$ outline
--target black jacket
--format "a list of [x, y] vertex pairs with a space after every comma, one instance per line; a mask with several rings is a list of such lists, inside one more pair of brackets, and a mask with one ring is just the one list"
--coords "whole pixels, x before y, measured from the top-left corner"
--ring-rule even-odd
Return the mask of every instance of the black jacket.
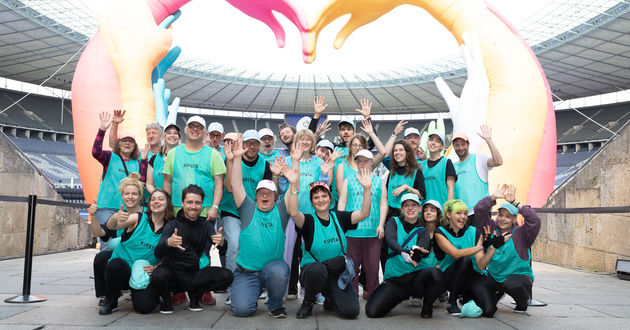
[[[209, 251], [212, 245], [211, 236], [215, 234], [213, 226], [201, 217], [194, 221], [189, 220], [184, 216], [183, 210], [179, 210], [176, 218], [170, 221], [165, 225], [160, 239], [155, 249], [154, 253], [156, 257], [162, 259], [163, 264], [176, 269], [187, 270], [199, 270], [199, 258], [204, 253], [209, 256]], [[167, 241], [173, 234], [176, 227], [178, 231], [178, 235], [182, 237], [182, 246], [185, 250], [183, 251], [175, 247], [168, 246]]]

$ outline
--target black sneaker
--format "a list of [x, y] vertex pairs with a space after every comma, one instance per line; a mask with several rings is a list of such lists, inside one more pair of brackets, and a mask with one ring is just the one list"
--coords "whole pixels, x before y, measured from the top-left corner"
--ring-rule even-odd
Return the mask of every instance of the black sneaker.
[[170, 292], [166, 297], [162, 297], [162, 299], [160, 301], [160, 313], [163, 314], [171, 314], [173, 313], [173, 309]]
[[448, 301], [448, 297], [449, 297], [448, 291], [444, 291], [441, 295], [440, 293], [439, 300], [440, 303], [446, 302]]
[[101, 315], [108, 315], [118, 310], [118, 299], [116, 298], [105, 298], [105, 300], [104, 305], [100, 308], [99, 313]]
[[104, 297], [100, 297], [99, 299], [98, 306], [100, 307], [105, 305], [106, 299]]
[[522, 314], [526, 314], [527, 309], [527, 305], [526, 305], [523, 307], [521, 307], [517, 305], [513, 310], [514, 313]]
[[332, 312], [336, 310], [336, 305], [332, 299], [325, 299], [323, 306], [324, 311]]
[[202, 309], [199, 303], [199, 299], [197, 297], [196, 299], [191, 297], [190, 302], [188, 308], [191, 311], [196, 312], [203, 311], [203, 307]]
[[269, 314], [273, 316], [275, 318], [286, 318], [287, 316], [286, 311], [284, 307], [281, 307], [277, 309], [269, 312]]
[[447, 303], [446, 308], [447, 313], [452, 316], [459, 316], [461, 313], [461, 311], [456, 302], [451, 302], [453, 303]]
[[311, 316], [312, 315], [313, 303], [311, 303], [304, 301], [301, 306], [296, 315], [296, 318], [301, 319], [305, 319]]

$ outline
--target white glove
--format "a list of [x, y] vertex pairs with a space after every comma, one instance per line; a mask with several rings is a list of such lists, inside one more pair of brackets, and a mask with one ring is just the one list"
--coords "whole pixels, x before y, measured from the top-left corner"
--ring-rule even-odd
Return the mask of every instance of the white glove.
[[413, 261], [408, 253], [404, 252], [401, 252], [401, 256], [403, 257], [404, 261], [408, 263], [412, 263]]

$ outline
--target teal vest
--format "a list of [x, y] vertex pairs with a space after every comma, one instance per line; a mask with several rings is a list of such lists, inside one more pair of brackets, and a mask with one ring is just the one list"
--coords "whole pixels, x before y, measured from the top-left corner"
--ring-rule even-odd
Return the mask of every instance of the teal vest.
[[[121, 195], [119, 191], [119, 185], [121, 180], [127, 177], [123, 163], [122, 165], [123, 160], [116, 154], [112, 152], [111, 155], [105, 176], [102, 180], [97, 197], [97, 206], [100, 208], [106, 208], [119, 209], [123, 204]], [[130, 160], [125, 162], [129, 175], [133, 172], [139, 172], [139, 160]]]
[[[392, 277], [399, 277], [409, 273], [436, 266], [437, 262], [432, 248], [430, 254], [423, 258], [421, 260], [415, 268], [413, 264], [405, 262], [402, 256], [399, 254], [387, 259], [387, 260], [383, 277], [386, 279]], [[396, 221], [397, 229], [397, 242], [405, 249], [410, 249], [417, 243], [417, 238], [411, 240], [404, 246], [401, 245], [407, 240], [409, 236], [416, 232], [420, 233], [426, 230], [424, 227], [418, 227], [407, 233], [404, 229], [402, 222], [398, 217], [392, 217]], [[388, 247], [388, 255], [394, 253], [392, 249]]]
[[163, 172], [164, 164], [164, 158], [161, 154], [157, 154], [153, 162], [153, 177], [154, 185], [156, 189], [160, 189], [163, 188], [163, 184], [164, 176]]
[[[315, 261], [314, 256], [320, 262], [339, 256], [345, 255], [347, 248], [347, 243], [345, 237], [334, 212], [330, 212], [330, 222], [328, 226], [323, 226], [315, 214], [313, 214], [314, 224], [313, 241], [311, 246], [310, 253], [306, 251], [304, 241], [302, 245], [303, 254], [300, 266], [302, 268]], [[344, 249], [341, 251], [341, 245], [339, 242], [339, 236], [341, 238]], [[337, 226], [337, 230], [332, 226]], [[339, 235], [336, 233], [339, 229]]]
[[270, 155], [265, 155], [261, 153], [259, 153], [259, 157], [260, 157], [264, 160], [262, 161], [269, 162], [271, 166], [272, 165], [275, 159], [275, 157], [279, 156], [279, 151], [274, 149]]
[[531, 251], [528, 250], [528, 260], [524, 260], [518, 255], [512, 239], [511, 237], [504, 245], [497, 249], [487, 267], [487, 272], [497, 281], [503, 283], [510, 275], [528, 275], [534, 282], [534, 276], [530, 265], [531, 255]]
[[242, 166], [242, 173], [243, 177], [242, 181], [247, 196], [254, 200], [255, 200], [256, 196], [256, 188], [259, 182], [263, 179], [265, 170], [265, 165], [266, 163], [259, 154], [256, 164], [253, 166], [247, 166], [243, 161]]
[[[442, 230], [445, 236], [454, 247], [458, 249], [463, 249], [472, 247], [476, 246], [475, 235], [476, 237], [476, 227], [472, 226], [469, 226], [463, 236], [456, 238], [450, 234], [445, 226], [441, 226]], [[440, 261], [440, 268], [443, 272], [454, 263], [455, 259], [451, 256], [445, 253], [444, 259]], [[474, 270], [479, 273], [484, 274], [481, 270], [478, 269], [476, 262], [475, 256], [474, 254], [469, 257], [472, 262]]]
[[195, 184], [201, 187], [205, 193], [205, 197], [202, 206], [207, 207], [211, 206], [214, 192], [214, 179], [211, 173], [211, 157], [212, 153], [217, 151], [209, 147], [204, 145], [200, 151], [192, 153], [187, 151], [184, 145], [180, 145], [169, 152], [175, 152], [173, 168], [172, 201], [175, 207], [182, 207], [182, 190], [191, 184]]
[[[376, 230], [380, 222], [380, 202], [382, 191], [382, 181], [379, 176], [373, 175], [372, 177], [371, 194], [371, 203], [370, 214], [368, 218], [363, 220], [358, 223], [357, 229], [346, 231], [346, 237], [366, 238], [377, 237]], [[364, 189], [355, 176], [350, 176], [347, 180], [348, 199], [345, 211], [359, 211], [362, 205]]]
[[238, 210], [238, 209], [235, 204], [233, 195], [230, 191], [229, 193], [225, 187], [224, 187], [222, 200], [219, 206], [220, 211], [225, 211], [237, 216], [240, 216]]
[[488, 182], [485, 182], [480, 178], [476, 168], [476, 154], [470, 154], [468, 158], [463, 162], [454, 163], [454, 167], [457, 175], [457, 181], [455, 182], [454, 193], [455, 199], [460, 199], [471, 209], [483, 198], [489, 195]]
[[[319, 180], [321, 173], [321, 159], [312, 155], [311, 160], [304, 162], [300, 162], [299, 166], [300, 172], [300, 184], [298, 198], [299, 210], [304, 214], [315, 213], [315, 209], [310, 200], [310, 184]], [[292, 160], [289, 156], [287, 159], [289, 166], [292, 166]]]
[[280, 214], [276, 205], [271, 211], [264, 213], [257, 209], [255, 211], [251, 223], [243, 230], [241, 230], [239, 237], [239, 251], [236, 262], [242, 267], [248, 270], [259, 271], [269, 262], [283, 259], [285, 240], [286, 236], [281, 221]]
[[351, 176], [356, 176], [358, 172], [358, 170], [353, 169], [349, 162], [345, 161], [341, 164], [343, 164], [343, 169], [344, 173], [343, 178], [344, 180]]
[[[336, 175], [337, 165], [338, 165], [344, 162], [345, 158], [344, 156], [341, 156], [335, 160], [335, 163], [333, 171], [333, 177], [330, 181], [331, 187], [332, 200], [331, 205], [331, 209], [335, 206], [338, 201], [338, 193], [336, 185]], [[348, 149], [347, 147], [338, 147], [344, 152], [343, 155], [347, 155]], [[344, 168], [344, 172], [345, 174], [345, 170]]]
[[162, 234], [157, 234], [152, 231], [148, 217], [144, 212], [139, 220], [136, 228], [128, 239], [118, 244], [114, 250], [110, 259], [120, 258], [126, 261], [131, 268], [135, 261], [143, 259], [148, 261], [151, 265], [155, 265], [160, 260], [154, 256], [154, 250]]
[[438, 163], [430, 169], [427, 164], [427, 160], [422, 161], [421, 165], [423, 174], [424, 176], [426, 192], [425, 200], [437, 200], [442, 206], [448, 199], [448, 192], [446, 184], [446, 167], [448, 159], [446, 157], [442, 157]]
[[412, 176], [399, 175], [394, 172], [391, 172], [387, 189], [388, 197], [388, 205], [392, 208], [401, 209], [401, 198], [404, 194], [403, 192], [396, 197], [394, 197], [392, 193], [397, 188], [405, 184], [410, 185], [408, 186], [413, 187], [413, 186], [418, 169]]

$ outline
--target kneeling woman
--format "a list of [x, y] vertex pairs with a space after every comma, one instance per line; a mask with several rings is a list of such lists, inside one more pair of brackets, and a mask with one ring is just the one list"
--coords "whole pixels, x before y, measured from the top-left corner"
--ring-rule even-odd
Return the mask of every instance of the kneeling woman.
[[472, 298], [482, 310], [485, 317], [492, 317], [496, 310], [496, 306], [492, 284], [482, 272], [492, 257], [484, 252], [484, 248], [490, 240], [489, 235], [485, 235], [475, 227], [467, 225], [468, 207], [460, 200], [450, 200], [444, 204], [444, 212], [441, 220], [443, 225], [435, 230], [435, 239], [439, 248], [436, 252], [440, 268], [444, 273], [444, 284], [450, 293], [446, 308], [448, 313], [454, 316], [459, 315], [461, 311], [457, 304], [458, 295], [463, 294], [465, 303]]
[[388, 252], [388, 258], [384, 273], [384, 281], [373, 293], [366, 305], [366, 315], [371, 318], [382, 317], [392, 310], [397, 304], [410, 297], [423, 297], [424, 302], [421, 313], [421, 318], [432, 318], [433, 303], [442, 291], [442, 273], [437, 267], [437, 261], [431, 247], [431, 240], [432, 232], [426, 229], [418, 218], [420, 210], [420, 201], [417, 195], [408, 193], [401, 197], [401, 215], [392, 217], [386, 226], [385, 233], [386, 241], [389, 247]]
[[[132, 265], [138, 260], [146, 260], [150, 265], [143, 267], [149, 277], [159, 260], [154, 255], [154, 249], [160, 238], [165, 221], [173, 218], [171, 199], [163, 190], [155, 190], [150, 198], [150, 206], [147, 213], [142, 213], [142, 207], [140, 203], [143, 199], [143, 184], [139, 181], [140, 175], [133, 172], [129, 177], [122, 180], [120, 186], [120, 192], [127, 211], [121, 210], [113, 215], [106, 223], [109, 230], [122, 230], [121, 241], [114, 250], [105, 268], [105, 302], [98, 314], [105, 315], [112, 313], [117, 307], [117, 301], [121, 290], [129, 287], [129, 281], [132, 271]], [[134, 309], [143, 314], [152, 312], [158, 302], [157, 294], [150, 286], [142, 290], [136, 290], [132, 288], [131, 292]]]
[[[369, 216], [370, 206], [372, 176], [369, 169], [361, 169], [357, 178], [364, 189], [361, 210], [352, 212], [330, 210], [331, 198], [331, 192], [329, 186], [322, 182], [315, 182], [310, 185], [310, 200], [316, 211], [312, 214], [304, 214], [299, 211], [297, 197], [293, 192], [288, 193], [289, 212], [293, 219], [304, 240], [302, 247], [303, 255], [301, 266], [300, 282], [305, 291], [303, 303], [297, 313], [297, 318], [306, 318], [311, 315], [317, 292], [322, 292], [325, 298], [324, 310], [334, 310], [342, 318], [355, 319], [359, 313], [359, 305], [357, 293], [351, 283], [353, 277], [349, 277], [340, 283], [339, 278], [346, 268], [345, 256], [347, 248], [347, 243], [344, 233], [351, 229], [356, 229], [356, 224]], [[286, 174], [290, 182], [298, 181], [292, 177], [298, 174], [295, 168]]]
[[[492, 258], [487, 266], [487, 272], [497, 291], [510, 295], [517, 302], [513, 312], [524, 313], [527, 309], [534, 279], [531, 264], [531, 248], [541, 228], [541, 222], [535, 211], [531, 208], [515, 201], [515, 188], [512, 184], [508, 187], [504, 185], [502, 189], [497, 190], [494, 194], [483, 199], [475, 206], [475, 219], [480, 224], [490, 227], [493, 237], [487, 252]], [[503, 198], [507, 201], [499, 207], [496, 221], [491, 220], [489, 211], [496, 202], [496, 198]], [[524, 224], [520, 227], [517, 222], [518, 211], [524, 216]]]

